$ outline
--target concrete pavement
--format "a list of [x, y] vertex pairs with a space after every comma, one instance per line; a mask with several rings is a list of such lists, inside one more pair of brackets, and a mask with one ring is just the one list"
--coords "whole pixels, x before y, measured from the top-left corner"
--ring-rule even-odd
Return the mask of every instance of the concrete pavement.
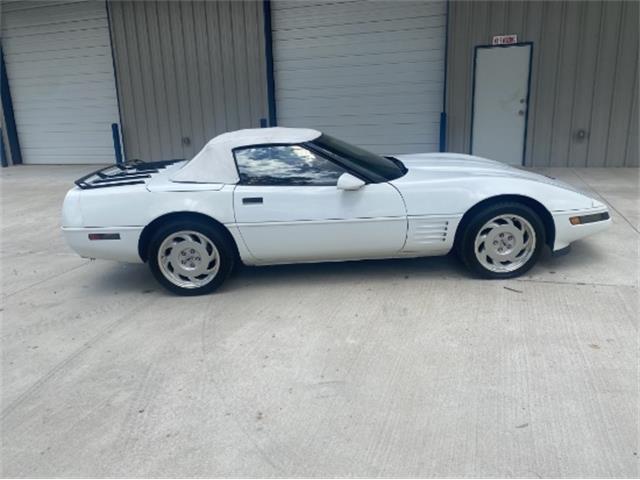
[[524, 278], [508, 281], [472, 280], [454, 258], [243, 268], [215, 295], [193, 298], [175, 297], [160, 289], [145, 266], [82, 260], [67, 248], [58, 230], [60, 206], [66, 189], [89, 167], [23, 167], [1, 170], [2, 373], [1, 472], [4, 477], [274, 476], [527, 477], [638, 477], [638, 254], [640, 221], [638, 169], [558, 169], [544, 171], [589, 191], [612, 207], [613, 225], [609, 231], [575, 244], [570, 255], [555, 259], [548, 256]]

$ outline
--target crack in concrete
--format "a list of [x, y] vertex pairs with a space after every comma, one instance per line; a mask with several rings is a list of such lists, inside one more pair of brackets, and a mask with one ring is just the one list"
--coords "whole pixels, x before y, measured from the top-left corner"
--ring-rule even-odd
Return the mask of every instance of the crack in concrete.
[[3, 295], [3, 300], [13, 296], [24, 291], [42, 284], [50, 280], [54, 279], [72, 272], [87, 265], [91, 263], [89, 260], [77, 266], [65, 271], [43, 279], [19, 289], [13, 292]]
[[630, 284], [620, 284], [583, 282], [572, 281], [545, 280], [516, 278], [510, 280], [523, 283], [535, 283], [550, 284], [559, 285], [582, 286], [588, 286], [611, 287], [617, 288], [622, 287], [626, 287], [636, 289], [638, 288], [638, 285]]

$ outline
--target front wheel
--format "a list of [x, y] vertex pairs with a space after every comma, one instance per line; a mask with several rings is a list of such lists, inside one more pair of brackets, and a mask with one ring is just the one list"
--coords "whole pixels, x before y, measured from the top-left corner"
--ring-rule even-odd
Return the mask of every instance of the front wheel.
[[198, 295], [212, 292], [222, 284], [232, 270], [234, 258], [232, 249], [224, 235], [214, 226], [205, 223], [176, 221], [167, 224], [160, 228], [152, 237], [149, 250], [149, 265], [153, 274], [160, 283], [171, 292], [181, 295]]
[[471, 272], [481, 277], [498, 279], [516, 277], [526, 272], [535, 264], [541, 253], [545, 242], [545, 232], [543, 224], [536, 212], [527, 206], [518, 203], [507, 202], [488, 206], [477, 212], [463, 228], [457, 245], [458, 255]]

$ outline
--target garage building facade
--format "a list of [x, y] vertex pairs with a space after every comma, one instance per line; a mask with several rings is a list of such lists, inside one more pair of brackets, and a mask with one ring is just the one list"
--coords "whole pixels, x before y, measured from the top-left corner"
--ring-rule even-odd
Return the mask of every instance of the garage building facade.
[[103, 3], [89, 2], [51, 4], [47, 2], [15, 2], [3, 5], [2, 48], [12, 99], [13, 111], [23, 162], [28, 164], [63, 163], [92, 163], [101, 164], [113, 162], [113, 146], [110, 125], [119, 122], [118, 105], [111, 52], [108, 16]]
[[[32, 2], [2, 0], [3, 164], [113, 163], [117, 158], [151, 160], [191, 157], [211, 137], [228, 130], [273, 125], [315, 127], [382, 154], [445, 150], [483, 154], [477, 145], [480, 131], [491, 143], [522, 142], [522, 158], [514, 162], [528, 166], [638, 166], [638, 2], [541, 2], [316, 0], [139, 2], [135, 1], [68, 0]], [[528, 58], [518, 80], [500, 74], [515, 71], [504, 53], [520, 46]], [[498, 120], [509, 122], [510, 115], [522, 124], [522, 132], [502, 139]], [[516, 45], [490, 46], [495, 35], [517, 35]], [[492, 52], [490, 76], [475, 75], [485, 64], [484, 52]], [[480, 107], [488, 94], [497, 96], [487, 117]], [[527, 91], [509, 90], [519, 81]]]

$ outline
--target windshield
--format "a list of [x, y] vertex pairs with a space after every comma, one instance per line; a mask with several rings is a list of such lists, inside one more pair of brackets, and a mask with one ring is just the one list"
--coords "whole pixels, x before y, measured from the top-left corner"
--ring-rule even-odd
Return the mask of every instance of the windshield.
[[407, 169], [400, 161], [392, 157], [384, 157], [345, 142], [323, 133], [321, 136], [313, 140], [311, 144], [323, 150], [338, 156], [344, 162], [355, 171], [376, 182], [380, 182], [393, 180], [402, 176], [406, 173]]

